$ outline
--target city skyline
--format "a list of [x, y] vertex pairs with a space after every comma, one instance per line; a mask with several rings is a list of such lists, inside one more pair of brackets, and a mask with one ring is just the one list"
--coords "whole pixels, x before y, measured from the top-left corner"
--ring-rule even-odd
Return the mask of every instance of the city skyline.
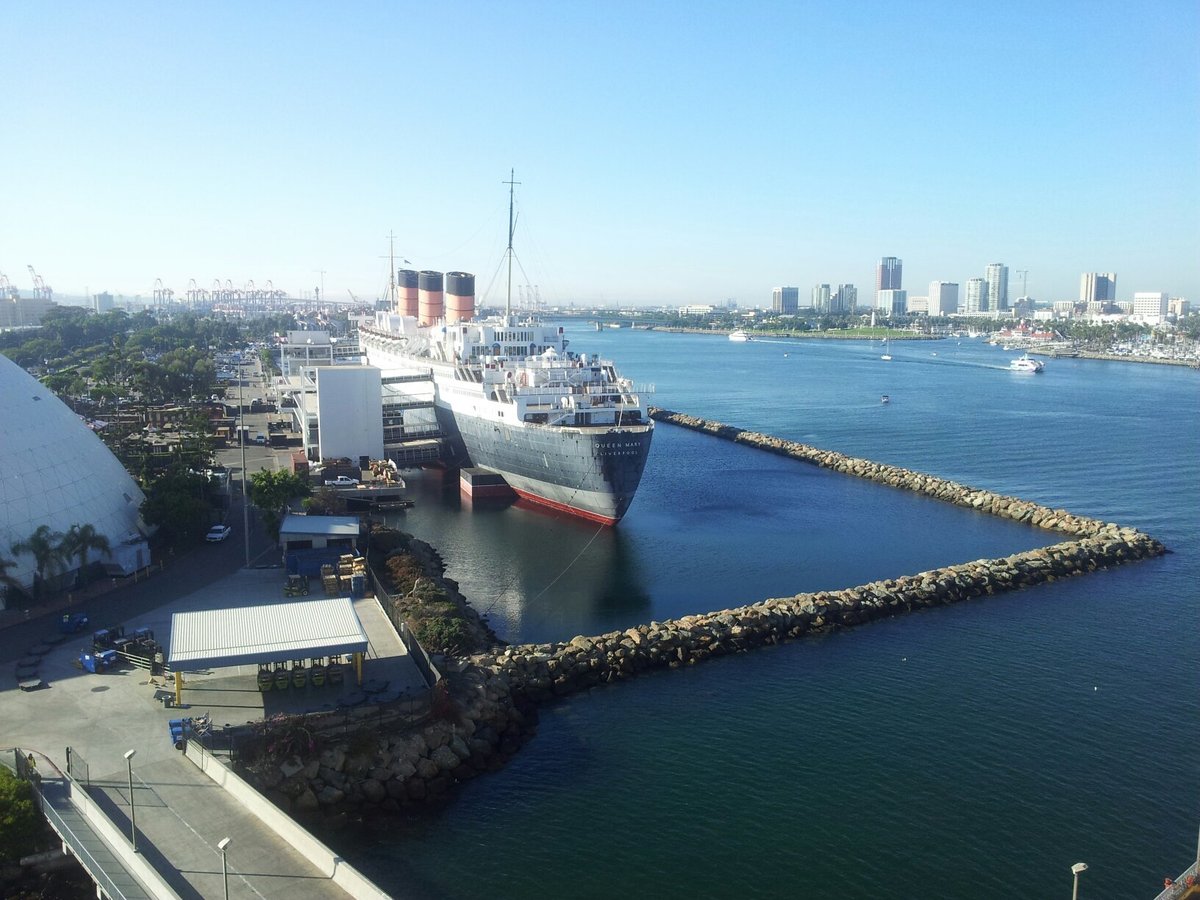
[[[867, 292], [882, 255], [903, 259], [909, 285], [969, 281], [996, 259], [1027, 276], [1028, 294], [1045, 303], [1077, 297], [1081, 272], [1121, 272], [1118, 300], [1153, 291], [1200, 300], [1198, 59], [1200, 21], [1195, 4], [1168, 0], [1141, 11], [1110, 3], [1045, 8], [1023, 3], [992, 9], [934, 1], [918, 7], [810, 4], [612, 6], [517, 4], [502, 10], [464, 4], [404, 8], [370, 3], [344, 10], [264, 4], [204, 9], [16, 3], [2, 13], [8, 33], [48, 35], [52, 42], [14, 41], [0, 95], [6, 131], [0, 162], [11, 177], [1, 198], [0, 269], [28, 297], [30, 263], [58, 295], [150, 295], [158, 278], [179, 297], [190, 284], [265, 282], [302, 296], [322, 284], [331, 300], [377, 297], [387, 284], [389, 245], [416, 268], [474, 272], [482, 296], [495, 299], [507, 233], [507, 179], [516, 168], [518, 285], [535, 285], [547, 304], [769, 304], [774, 285], [853, 284]], [[978, 33], [1008, 34], [1010, 55], [981, 61], [970, 47]], [[1009, 115], [1001, 140], [981, 140], [979, 123], [998, 111]], [[881, 102], [897, 111], [887, 142], [877, 140], [875, 116]], [[387, 23], [402, 21], [404, 40], [382, 40]], [[925, 122], [937, 122], [940, 141], [919, 141]], [[798, 34], [811, 51], [794, 54]], [[1088, 48], [1107, 47], [1102, 63]]]

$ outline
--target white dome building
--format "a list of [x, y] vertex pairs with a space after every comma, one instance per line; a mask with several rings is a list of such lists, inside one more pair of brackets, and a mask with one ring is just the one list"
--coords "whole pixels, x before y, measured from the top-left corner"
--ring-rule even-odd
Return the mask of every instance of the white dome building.
[[[104, 444], [55, 394], [9, 359], [0, 354], [0, 557], [17, 563], [6, 574], [27, 587], [33, 583], [36, 565], [32, 555], [12, 553], [12, 544], [27, 540], [41, 524], [64, 534], [74, 525], [91, 525], [109, 541], [114, 556], [120, 556], [123, 543], [136, 542], [145, 551], [139, 512], [144, 496], [134, 480]], [[64, 566], [68, 571], [78, 563], [67, 561]]]

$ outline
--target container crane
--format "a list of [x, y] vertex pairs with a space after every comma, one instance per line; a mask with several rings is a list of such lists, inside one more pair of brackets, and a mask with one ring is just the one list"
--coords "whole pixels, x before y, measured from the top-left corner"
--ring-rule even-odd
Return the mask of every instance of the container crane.
[[0, 299], [8, 299], [15, 300], [19, 299], [19, 292], [10, 282], [6, 274], [0, 271]]
[[32, 265], [28, 265], [27, 268], [33, 281], [34, 287], [34, 297], [47, 300], [52, 300], [53, 296], [53, 289], [45, 283], [44, 279], [36, 273]]

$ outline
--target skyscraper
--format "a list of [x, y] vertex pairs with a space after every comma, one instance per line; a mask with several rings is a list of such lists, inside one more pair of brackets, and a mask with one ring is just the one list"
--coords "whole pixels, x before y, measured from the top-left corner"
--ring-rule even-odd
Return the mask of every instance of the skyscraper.
[[829, 284], [818, 284], [813, 287], [811, 301], [813, 309], [819, 312], [825, 313], [830, 311], [831, 295], [831, 289]]
[[987, 294], [989, 311], [1000, 311], [1008, 309], [1008, 267], [1000, 262], [987, 265], [985, 277], [988, 289]]
[[942, 316], [955, 314], [958, 308], [959, 296], [959, 284], [950, 282], [935, 281], [930, 283], [929, 291], [928, 312], [929, 316]]
[[1110, 302], [1116, 300], [1116, 273], [1082, 273], [1079, 300], [1083, 304]]
[[966, 284], [963, 312], [967, 314], [977, 314], [988, 310], [988, 283], [982, 278], [970, 278]]
[[883, 257], [877, 268], [877, 281], [876, 290], [897, 290], [902, 288], [902, 260], [894, 257]]
[[798, 310], [798, 287], [775, 287], [772, 293], [772, 311], [783, 315], [795, 315]]
[[857, 306], [857, 288], [852, 284], [839, 284], [838, 288], [831, 301], [831, 312], [840, 313], [854, 313]]
[[875, 308], [880, 309], [890, 309], [894, 300], [891, 295], [884, 296], [884, 291], [891, 291], [900, 290], [902, 286], [902, 261], [894, 257], [883, 257], [877, 267], [876, 292]]

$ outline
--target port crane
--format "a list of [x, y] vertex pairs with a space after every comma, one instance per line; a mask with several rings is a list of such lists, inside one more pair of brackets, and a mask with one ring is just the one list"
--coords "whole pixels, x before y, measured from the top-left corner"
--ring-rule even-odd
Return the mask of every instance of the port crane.
[[8, 299], [15, 300], [19, 299], [19, 292], [10, 282], [6, 274], [0, 271], [0, 299]]
[[37, 274], [32, 265], [28, 265], [27, 268], [33, 281], [34, 287], [34, 297], [40, 299], [53, 300], [53, 288], [46, 284], [43, 278]]

